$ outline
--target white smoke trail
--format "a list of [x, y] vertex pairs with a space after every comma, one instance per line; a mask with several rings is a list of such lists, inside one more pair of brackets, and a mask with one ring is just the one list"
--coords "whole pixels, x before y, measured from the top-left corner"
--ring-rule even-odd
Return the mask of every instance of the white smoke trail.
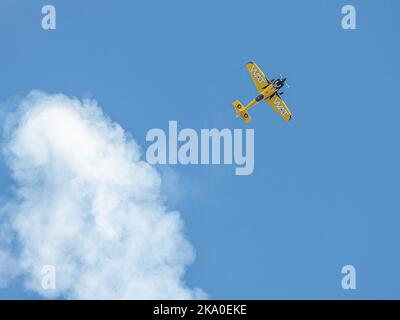
[[[185, 284], [183, 278], [186, 267], [194, 260], [194, 251], [182, 233], [182, 221], [178, 212], [167, 212], [160, 193], [160, 177], [156, 170], [140, 159], [140, 151], [138, 145], [126, 136], [122, 128], [108, 119], [94, 101], [82, 101], [61, 95], [49, 95], [39, 92], [32, 92], [22, 102], [19, 110], [8, 124], [4, 154], [15, 181], [15, 195], [2, 209], [3, 221], [0, 226], [3, 231], [15, 233], [15, 242], [12, 254], [20, 273], [24, 275], [26, 287], [40, 294], [79, 299], [116, 298], [145, 299], [188, 299], [204, 297], [204, 293], [199, 289], [188, 288]], [[42, 268], [45, 264], [56, 267], [56, 288], [54, 292], [45, 291], [42, 287]], [[0, 258], [4, 260], [7, 253], [3, 253]]]

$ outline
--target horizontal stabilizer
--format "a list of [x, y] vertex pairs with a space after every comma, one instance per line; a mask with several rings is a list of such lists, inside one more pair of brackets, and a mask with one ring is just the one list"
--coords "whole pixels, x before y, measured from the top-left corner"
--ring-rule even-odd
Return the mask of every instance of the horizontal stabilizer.
[[235, 100], [233, 103], [233, 105], [237, 114], [240, 118], [246, 122], [244, 123], [249, 123], [251, 120], [251, 118], [247, 110], [240, 102], [241, 101]]

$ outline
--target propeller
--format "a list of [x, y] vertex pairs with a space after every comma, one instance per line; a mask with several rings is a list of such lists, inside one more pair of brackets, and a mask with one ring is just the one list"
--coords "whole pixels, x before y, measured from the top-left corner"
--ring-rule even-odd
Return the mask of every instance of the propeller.
[[[285, 83], [284, 83], [287, 88], [291, 88], [290, 87], [286, 82], [285, 80]], [[280, 80], [283, 80], [283, 77], [281, 73], [280, 76]]]

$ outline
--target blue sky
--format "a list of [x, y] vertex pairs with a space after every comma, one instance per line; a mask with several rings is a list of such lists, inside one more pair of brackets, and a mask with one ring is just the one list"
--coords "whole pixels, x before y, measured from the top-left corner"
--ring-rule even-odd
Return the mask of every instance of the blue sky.
[[[178, 128], [245, 128], [245, 124], [235, 117], [231, 103], [235, 98], [247, 103], [257, 94], [243, 63], [254, 59], [270, 79], [284, 73], [291, 87], [283, 96], [295, 119], [287, 124], [265, 104], [251, 110], [253, 120], [247, 127], [255, 129], [255, 172], [249, 176], [235, 176], [233, 166], [174, 166], [170, 168], [176, 174], [179, 188], [170, 194], [169, 206], [180, 211], [185, 222], [185, 231], [198, 256], [186, 273], [187, 284], [201, 288], [212, 298], [244, 298], [248, 299], [291, 298], [400, 298], [399, 207], [397, 201], [400, 173], [398, 167], [400, 155], [397, 145], [400, 130], [397, 122], [400, 114], [397, 101], [400, 47], [397, 40], [400, 23], [397, 16], [400, 6], [397, 1], [330, 1], [326, 0], [284, 1], [76, 1], [20, 1], [1, 0], [0, 5], [0, 68], [2, 113], [10, 111], [10, 100], [24, 96], [32, 89], [96, 99], [108, 116], [125, 128], [146, 152], [146, 131], [156, 127], [167, 129], [169, 120], [178, 120]], [[57, 8], [57, 31], [44, 31], [41, 27], [41, 6], [52, 3]], [[341, 287], [341, 266], [353, 264], [357, 271], [357, 290], [344, 291]], [[341, 29], [341, 6], [351, 3], [357, 9], [357, 30]], [[10, 288], [0, 289], [0, 298], [34, 298], [17, 280]], [[3, 162], [0, 169], [0, 193], [6, 199], [12, 181]]]

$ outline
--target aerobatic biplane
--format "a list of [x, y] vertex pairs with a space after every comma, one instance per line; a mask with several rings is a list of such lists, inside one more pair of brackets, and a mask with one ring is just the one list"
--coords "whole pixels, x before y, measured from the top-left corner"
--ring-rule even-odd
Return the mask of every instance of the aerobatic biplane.
[[262, 71], [256, 64], [256, 63], [252, 61], [245, 64], [255, 85], [259, 93], [259, 95], [254, 99], [246, 106], [242, 105], [240, 101], [236, 100], [233, 103], [235, 109], [238, 116], [243, 119], [248, 124], [251, 120], [248, 110], [259, 102], [263, 100], [271, 106], [285, 121], [289, 121], [292, 117], [291, 113], [285, 103], [280, 96], [284, 93], [278, 91], [285, 85], [289, 87], [285, 82], [287, 78], [282, 78], [282, 76], [278, 79], [273, 80], [269, 81]]

